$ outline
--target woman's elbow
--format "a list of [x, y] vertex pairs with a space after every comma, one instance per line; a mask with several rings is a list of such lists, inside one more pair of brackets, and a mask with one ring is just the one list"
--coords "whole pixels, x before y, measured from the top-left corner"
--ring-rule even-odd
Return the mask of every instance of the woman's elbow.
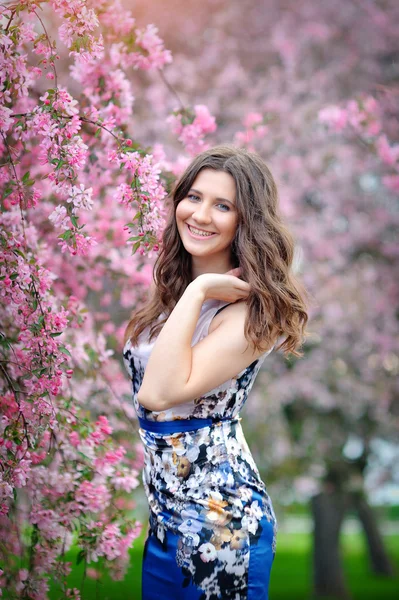
[[144, 408], [148, 410], [157, 412], [162, 411], [169, 407], [166, 406], [165, 398], [158, 397], [156, 394], [149, 394], [144, 390], [140, 389], [137, 395], [137, 400]]

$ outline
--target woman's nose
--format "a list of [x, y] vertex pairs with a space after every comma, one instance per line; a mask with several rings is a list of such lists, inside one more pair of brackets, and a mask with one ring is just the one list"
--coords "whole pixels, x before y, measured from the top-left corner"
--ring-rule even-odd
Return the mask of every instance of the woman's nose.
[[209, 207], [207, 207], [205, 203], [202, 202], [201, 204], [197, 205], [196, 209], [193, 213], [192, 216], [197, 222], [206, 223], [210, 223], [211, 221], [211, 215]]

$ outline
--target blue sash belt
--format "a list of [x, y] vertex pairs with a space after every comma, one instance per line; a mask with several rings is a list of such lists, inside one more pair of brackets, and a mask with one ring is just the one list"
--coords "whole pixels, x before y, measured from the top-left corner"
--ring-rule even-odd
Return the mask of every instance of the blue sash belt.
[[240, 421], [241, 417], [231, 418], [207, 418], [201, 419], [197, 418], [185, 419], [179, 419], [172, 421], [152, 421], [138, 417], [139, 424], [141, 429], [154, 433], [169, 434], [181, 432], [192, 431], [206, 427], [211, 426], [220, 422], [228, 421], [232, 423]]

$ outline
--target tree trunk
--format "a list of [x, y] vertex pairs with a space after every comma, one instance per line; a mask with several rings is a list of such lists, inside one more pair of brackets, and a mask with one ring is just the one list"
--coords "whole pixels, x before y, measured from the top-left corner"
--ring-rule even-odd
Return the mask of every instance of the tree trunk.
[[372, 510], [363, 494], [353, 494], [353, 506], [357, 513], [366, 536], [370, 560], [373, 571], [378, 574], [390, 576], [394, 576], [394, 569], [385, 549], [382, 536], [378, 528], [375, 516]]
[[338, 492], [330, 493], [323, 491], [312, 498], [311, 505], [314, 522], [313, 554], [314, 584], [314, 598], [330, 598], [349, 599], [350, 595], [346, 586], [339, 548], [339, 538], [341, 526], [348, 506], [347, 497]]

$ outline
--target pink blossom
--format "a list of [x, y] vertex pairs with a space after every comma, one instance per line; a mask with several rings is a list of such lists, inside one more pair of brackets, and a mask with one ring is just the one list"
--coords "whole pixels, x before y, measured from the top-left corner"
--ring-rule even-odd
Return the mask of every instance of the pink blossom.
[[66, 598], [73, 600], [81, 600], [81, 598], [80, 591], [76, 588], [68, 588], [66, 591]]
[[101, 579], [101, 571], [98, 570], [92, 567], [88, 567], [86, 570], [86, 573], [89, 578], [96, 580]]
[[64, 230], [69, 229], [71, 225], [70, 219], [66, 209], [64, 205], [58, 205], [54, 210], [48, 217], [55, 227], [58, 227]]
[[88, 254], [91, 248], [97, 244], [96, 240], [90, 237], [79, 233], [75, 233], [74, 237], [75, 245], [74, 245], [63, 239], [59, 241], [62, 253], [68, 250], [71, 255], [79, 255], [84, 256]]
[[344, 129], [347, 125], [348, 121], [348, 115], [346, 111], [336, 106], [329, 106], [319, 111], [318, 116], [320, 121], [330, 126], [336, 131], [340, 131]]
[[248, 113], [245, 118], [244, 117], [243, 123], [246, 128], [249, 128], [259, 124], [263, 122], [263, 118], [262, 114], [258, 113], [254, 112], [256, 113]]
[[[189, 154], [194, 155], [208, 147], [203, 139], [205, 134], [210, 133], [216, 130], [216, 125], [215, 118], [211, 116], [207, 107], [203, 105], [196, 105], [194, 108], [194, 113], [190, 118], [185, 111], [178, 111], [174, 114], [168, 117], [167, 121], [170, 125], [174, 133], [179, 136], [178, 138], [182, 143]], [[188, 119], [191, 121], [187, 124], [183, 124], [183, 114], [186, 121]]]
[[120, 446], [114, 450], [110, 451], [107, 451], [104, 457], [104, 460], [109, 464], [115, 464], [119, 463], [122, 459], [126, 452], [126, 450], [121, 446]]
[[105, 510], [109, 504], [111, 497], [110, 491], [103, 484], [95, 485], [91, 482], [87, 481], [83, 481], [77, 489], [75, 495], [76, 501], [82, 504], [84, 508], [94, 512], [101, 512]]
[[78, 447], [80, 442], [80, 438], [77, 432], [76, 431], [72, 431], [69, 435], [69, 440], [72, 446], [76, 448], [77, 447]]
[[134, 198], [134, 195], [133, 190], [131, 186], [125, 183], [121, 183], [118, 187], [116, 191], [116, 195], [115, 197], [116, 201], [117, 201], [123, 204], [128, 205], [131, 203]]
[[77, 209], [82, 208], [87, 210], [91, 210], [94, 203], [92, 199], [93, 187], [85, 188], [84, 184], [80, 184], [79, 186], [72, 186], [69, 193], [69, 197], [67, 199], [67, 203], [73, 203], [74, 209], [74, 213]]
[[[64, 22], [59, 29], [59, 35], [61, 40], [69, 47], [73, 46], [74, 37], [85, 37], [94, 44], [95, 40], [91, 35], [91, 32], [97, 28], [99, 24], [98, 18], [93, 8], [88, 8], [82, 3], [77, 3], [73, 10], [69, 12], [71, 9], [62, 3], [54, 2], [54, 4], [64, 18]], [[83, 48], [79, 47], [81, 53]], [[72, 51], [75, 55], [76, 50]], [[73, 19], [69, 18], [73, 15]]]
[[202, 134], [210, 133], [216, 131], [216, 125], [215, 118], [211, 115], [207, 106], [203, 105], [195, 105], [194, 108], [195, 114], [195, 118], [193, 124], [199, 128]]
[[382, 177], [383, 184], [389, 189], [394, 192], [399, 192], [399, 175], [392, 175], [388, 176], [389, 175]]
[[13, 110], [4, 106], [0, 106], [0, 131], [4, 134], [6, 134], [15, 121], [15, 119], [11, 117], [12, 111]]
[[381, 135], [377, 140], [377, 150], [380, 157], [382, 161], [386, 164], [391, 166], [395, 164], [395, 163], [399, 161], [399, 144], [391, 146], [388, 141], [386, 135]]
[[97, 554], [101, 556], [105, 556], [108, 560], [112, 560], [119, 556], [120, 556], [121, 552], [119, 543], [121, 534], [119, 526], [116, 524], [110, 524], [105, 527], [104, 531], [101, 536], [99, 543], [97, 547]]
[[135, 453], [135, 459], [132, 465], [134, 469], [139, 470], [143, 467], [144, 463], [144, 453], [143, 446], [141, 443], [137, 443], [134, 447]]
[[113, 429], [112, 428], [109, 424], [107, 417], [101, 414], [96, 422], [96, 425], [99, 429], [104, 435], [108, 435], [112, 434]]
[[[63, 146], [66, 153], [66, 159], [69, 165], [73, 166], [77, 169], [81, 169], [85, 166], [87, 158], [88, 152], [88, 148], [86, 144], [84, 144], [81, 138], [75, 135], [69, 144]], [[70, 129], [67, 134], [70, 135]]]
[[123, 490], [128, 493], [132, 492], [139, 484], [139, 481], [136, 475], [130, 474], [124, 475], [116, 475], [112, 478], [112, 482], [116, 490]]
[[163, 41], [158, 37], [158, 28], [153, 25], [149, 25], [144, 29], [136, 29], [136, 44], [145, 51], [143, 54], [137, 53], [131, 53], [129, 58], [134, 67], [146, 70], [153, 69], [160, 69], [164, 67], [164, 65], [172, 62], [172, 56], [169, 50], [164, 49]]

